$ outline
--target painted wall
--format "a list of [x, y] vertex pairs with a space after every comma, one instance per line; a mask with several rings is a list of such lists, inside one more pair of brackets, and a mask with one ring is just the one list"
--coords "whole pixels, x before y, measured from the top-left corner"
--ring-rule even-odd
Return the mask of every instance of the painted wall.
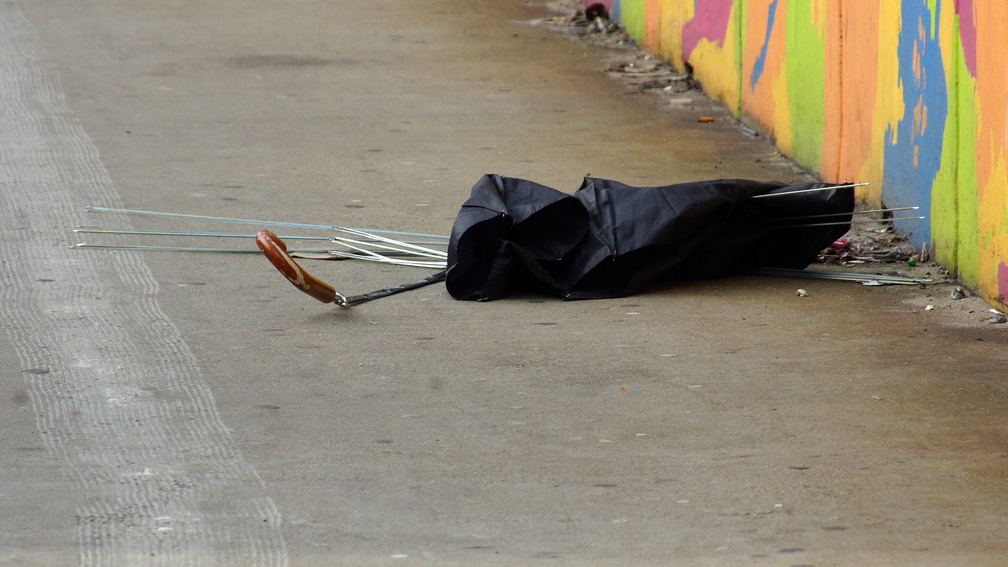
[[612, 14], [644, 48], [669, 60], [681, 70], [689, 68], [711, 96], [775, 139], [781, 150], [828, 181], [868, 181], [872, 186], [859, 195], [871, 203], [889, 206], [920, 206], [929, 220], [896, 225], [918, 245], [928, 247], [940, 263], [957, 271], [963, 281], [993, 303], [1008, 304], [1008, 98], [1008, 2], [957, 0], [584, 0], [586, 5], [605, 3]]

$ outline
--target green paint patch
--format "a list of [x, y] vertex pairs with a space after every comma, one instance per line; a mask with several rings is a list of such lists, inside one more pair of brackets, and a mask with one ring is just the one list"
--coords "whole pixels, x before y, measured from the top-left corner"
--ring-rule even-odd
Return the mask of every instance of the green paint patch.
[[825, 118], [824, 109], [825, 74], [825, 45], [823, 33], [812, 19], [812, 0], [793, 0], [787, 4], [785, 23], [785, 49], [788, 97], [790, 115], [791, 145], [790, 152], [793, 158], [804, 166], [818, 171], [821, 161]]
[[645, 9], [644, 0], [621, 0], [620, 5], [620, 23], [630, 36], [639, 44], [643, 44], [645, 33]]
[[[954, 51], [955, 62], [954, 67], [956, 76], [951, 78], [948, 84], [955, 84], [958, 92], [955, 100], [958, 130], [958, 155], [956, 159], [958, 166], [956, 178], [955, 215], [956, 232], [955, 245], [956, 251], [955, 262], [952, 266], [957, 272], [963, 282], [972, 287], [979, 283], [979, 201], [976, 159], [977, 103], [974, 90], [974, 80], [969, 75], [962, 50], [957, 41]], [[945, 207], [933, 198], [932, 215], [938, 216], [945, 214], [939, 211]]]
[[[970, 114], [974, 111], [972, 100], [964, 101], [959, 91], [972, 91], [968, 88], [971, 80], [966, 70], [962, 50], [957, 48], [950, 63], [951, 75], [947, 79], [949, 104], [942, 144], [941, 163], [932, 186], [930, 207], [931, 218], [926, 221], [930, 223], [933, 251], [936, 259], [945, 266], [956, 268], [960, 265], [960, 200], [959, 189], [962, 185], [960, 161], [963, 155], [961, 148], [963, 133], [962, 122], [963, 114]], [[969, 206], [967, 198], [965, 205]]]

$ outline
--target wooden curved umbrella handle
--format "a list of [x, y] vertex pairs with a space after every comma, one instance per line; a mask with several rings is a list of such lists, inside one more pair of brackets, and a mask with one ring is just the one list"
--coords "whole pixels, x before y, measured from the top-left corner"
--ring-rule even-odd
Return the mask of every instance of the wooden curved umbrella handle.
[[285, 243], [271, 231], [262, 230], [257, 233], [256, 238], [257, 245], [278, 271], [300, 290], [323, 303], [333, 303], [339, 295], [332, 286], [312, 276], [307, 272], [288, 254]]

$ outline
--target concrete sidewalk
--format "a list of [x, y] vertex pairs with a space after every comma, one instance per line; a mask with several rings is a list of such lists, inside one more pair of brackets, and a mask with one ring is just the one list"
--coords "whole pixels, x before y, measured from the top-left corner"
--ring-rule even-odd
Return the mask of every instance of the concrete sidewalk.
[[[73, 251], [74, 225], [196, 228], [197, 224], [84, 213], [84, 205], [123, 205], [129, 208], [445, 233], [473, 183], [485, 172], [528, 178], [572, 192], [586, 173], [642, 186], [723, 177], [800, 181], [806, 178], [765, 143], [750, 137], [701, 97], [683, 106], [632, 93], [600, 72], [607, 54], [527, 23], [546, 14], [543, 1], [373, 0], [369, 2], [114, 0], [70, 3], [40, 0], [0, 4], [0, 108], [6, 132], [0, 140], [0, 255], [3, 389], [0, 421], [0, 565], [228, 565], [1003, 565], [1008, 559], [1007, 330], [944, 300], [947, 290], [751, 277], [673, 284], [625, 299], [565, 303], [540, 296], [481, 303], [453, 301], [439, 285], [343, 311], [313, 301], [287, 284], [260, 256]], [[308, 264], [312, 272], [351, 294], [420, 278], [424, 270], [335, 262]]]

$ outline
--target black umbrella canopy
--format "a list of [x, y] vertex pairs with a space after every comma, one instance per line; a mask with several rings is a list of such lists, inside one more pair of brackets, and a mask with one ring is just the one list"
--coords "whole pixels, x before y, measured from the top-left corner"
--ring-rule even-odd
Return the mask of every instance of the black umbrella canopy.
[[576, 192], [570, 195], [531, 181], [488, 174], [478, 181], [456, 218], [448, 250], [447, 290], [456, 299], [490, 300], [500, 298], [517, 289], [534, 287], [567, 299], [619, 297], [633, 293], [653, 281], [720, 277], [750, 267], [806, 268], [820, 251], [846, 232], [849, 226], [797, 227], [790, 217], [826, 214], [836, 214], [828, 220], [849, 222], [854, 208], [854, 194], [849, 188], [797, 193], [806, 189], [832, 186], [828, 184], [787, 185], [780, 183], [739, 180], [715, 180], [654, 187], [634, 187], [610, 180], [586, 178]]

